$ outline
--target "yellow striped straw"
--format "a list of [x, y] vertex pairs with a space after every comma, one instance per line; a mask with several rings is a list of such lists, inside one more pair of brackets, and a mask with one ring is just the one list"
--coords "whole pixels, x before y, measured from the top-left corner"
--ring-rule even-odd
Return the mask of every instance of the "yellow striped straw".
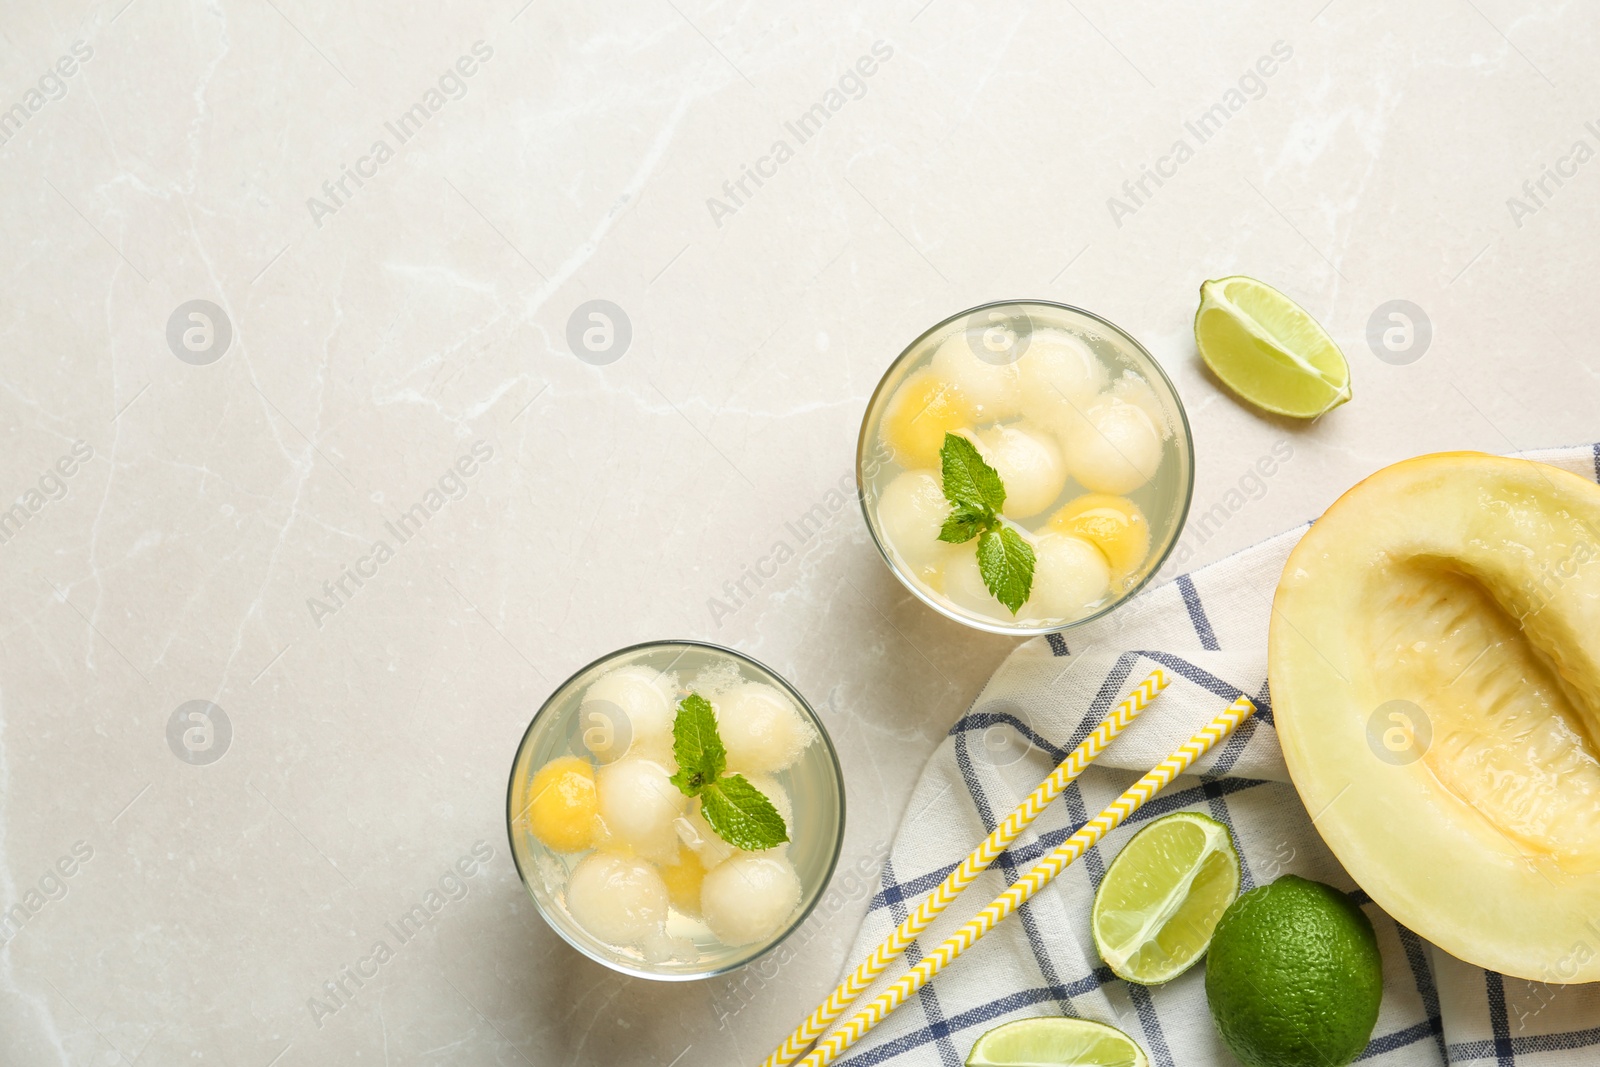
[[1250, 717], [1257, 709], [1243, 694], [1209, 724], [1135, 784], [926, 957], [813, 1050], [800, 1067], [825, 1067], [988, 931], [1028, 899], [1185, 770], [1199, 757]]
[[993, 862], [1039, 815], [1171, 681], [1159, 667], [1130, 692], [1105, 720], [1019, 805], [999, 823], [993, 832], [903, 921], [764, 1062], [762, 1067], [785, 1067], [802, 1054], [937, 916]]

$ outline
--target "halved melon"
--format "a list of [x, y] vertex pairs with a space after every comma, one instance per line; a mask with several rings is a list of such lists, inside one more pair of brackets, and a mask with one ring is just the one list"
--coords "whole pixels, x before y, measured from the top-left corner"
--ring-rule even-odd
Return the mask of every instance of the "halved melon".
[[1562, 983], [1600, 981], [1600, 486], [1548, 465], [1473, 453], [1422, 455], [1381, 470], [1346, 493], [1310, 530], [1290, 556], [1276, 593], [1269, 637], [1269, 675], [1275, 720], [1291, 776], [1322, 837], [1358, 884], [1392, 917], [1462, 960], [1526, 979]]

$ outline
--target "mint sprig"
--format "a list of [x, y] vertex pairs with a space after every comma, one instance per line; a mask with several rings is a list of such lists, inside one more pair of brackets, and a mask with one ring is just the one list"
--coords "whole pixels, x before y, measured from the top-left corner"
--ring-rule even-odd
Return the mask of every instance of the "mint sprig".
[[726, 762], [726, 751], [718, 733], [712, 705], [699, 694], [692, 693], [680, 702], [673, 726], [673, 752], [679, 769], [670, 779], [684, 794], [692, 797], [698, 795], [705, 786], [723, 773]]
[[963, 437], [947, 432], [941, 450], [942, 481], [946, 498], [955, 504], [992, 513], [998, 512], [1003, 506], [1006, 496], [1006, 492], [998, 473], [988, 465], [972, 442]]
[[787, 829], [781, 816], [769, 799], [740, 774], [733, 774], [717, 780], [701, 792], [702, 814], [717, 834], [730, 844], [746, 851], [759, 851], [773, 847], [788, 840]]
[[1015, 615], [1028, 598], [1035, 568], [1035, 555], [1031, 546], [1012, 527], [1003, 527], [998, 530], [986, 530], [978, 537], [977, 555], [981, 574], [990, 592]]
[[939, 536], [939, 540], [955, 544], [964, 543], [981, 534], [990, 520], [990, 514], [986, 509], [975, 508], [962, 504], [956, 504], [942, 526]]
[[956, 545], [978, 538], [977, 557], [985, 586], [1015, 616], [1030, 595], [1036, 559], [1032, 546], [1013, 528], [1004, 524], [999, 515], [1007, 495], [1002, 480], [969, 439], [947, 432], [940, 452], [944, 495], [953, 507], [942, 527], [938, 540]]
[[770, 800], [740, 774], [725, 775], [727, 753], [718, 733], [713, 706], [703, 697], [693, 692], [679, 703], [673, 726], [673, 753], [679, 769], [670, 779], [685, 796], [701, 798], [701, 813], [715, 833], [729, 844], [746, 851], [761, 851], [789, 841], [786, 824]]

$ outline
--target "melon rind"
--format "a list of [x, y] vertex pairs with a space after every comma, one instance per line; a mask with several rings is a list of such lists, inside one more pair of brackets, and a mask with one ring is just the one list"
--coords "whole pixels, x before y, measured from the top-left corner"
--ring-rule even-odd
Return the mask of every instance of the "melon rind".
[[[1600, 588], [1600, 486], [1547, 464], [1474, 453], [1441, 453], [1404, 461], [1379, 471], [1343, 495], [1293, 549], [1277, 589], [1269, 634], [1269, 673], [1275, 723], [1292, 779], [1319, 833], [1355, 881], [1393, 918], [1457, 958], [1504, 974], [1547, 983], [1600, 982]], [[1432, 736], [1424, 755], [1411, 761], [1382, 759], [1371, 737], [1373, 712], [1395, 698], [1416, 702], [1429, 717]], [[1467, 640], [1482, 640], [1483, 655], [1471, 660]]]

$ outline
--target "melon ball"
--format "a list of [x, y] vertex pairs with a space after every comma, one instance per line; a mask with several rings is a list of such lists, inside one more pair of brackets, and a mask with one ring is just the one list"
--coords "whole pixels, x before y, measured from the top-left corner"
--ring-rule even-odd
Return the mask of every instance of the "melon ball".
[[800, 900], [801, 886], [797, 873], [786, 857], [752, 853], [738, 853], [706, 874], [701, 891], [701, 913], [712, 932], [724, 945], [737, 946], [760, 942], [778, 933], [794, 911]]
[[723, 693], [743, 683], [744, 679], [738, 664], [730, 660], [724, 660], [710, 663], [697, 672], [688, 688], [692, 692], [697, 694], [709, 701], [714, 701]]
[[630, 847], [642, 855], [660, 862], [671, 862], [678, 855], [678, 838], [673, 823], [685, 810], [689, 799], [670, 781], [670, 772], [663, 765], [652, 760], [630, 757], [601, 768], [597, 781], [598, 812], [612, 841]]
[[674, 821], [674, 829], [682, 845], [695, 855], [706, 869], [713, 868], [727, 859], [736, 851], [735, 847], [718, 836], [705, 819], [700, 809], [700, 803], [697, 799], [690, 811]]
[[1078, 537], [1055, 533], [1047, 533], [1037, 537], [1034, 543], [1036, 561], [1031, 594], [1018, 614], [1031, 619], [1071, 619], [1080, 617], [1105, 596], [1109, 587], [1109, 567], [1103, 554], [1091, 543]]
[[937, 593], [942, 593], [944, 589], [944, 572], [949, 560], [956, 552], [959, 546], [940, 542], [929, 560], [918, 565], [907, 565], [910, 574], [928, 588]]
[[659, 874], [665, 884], [671, 904], [683, 913], [693, 916], [699, 916], [701, 887], [707, 870], [693, 851], [684, 850], [677, 863], [659, 867]]
[[1105, 387], [1107, 378], [1105, 366], [1084, 341], [1064, 331], [1047, 329], [1034, 331], [1029, 347], [1018, 365], [1021, 385], [1021, 412], [1030, 420], [1059, 434], [1081, 419]]
[[1162, 458], [1161, 434], [1148, 416], [1138, 406], [1108, 397], [1098, 401], [1089, 409], [1085, 423], [1067, 430], [1062, 441], [1067, 469], [1081, 484], [1094, 491], [1117, 494], [1127, 493], [1147, 483], [1156, 473]]
[[887, 541], [906, 563], [916, 568], [934, 561], [943, 545], [938, 539], [939, 532], [951, 509], [944, 496], [939, 478], [929, 470], [914, 470], [900, 473], [879, 494], [877, 509], [878, 523]]
[[688, 938], [673, 936], [663, 930], [652, 933], [641, 940], [638, 945], [641, 954], [648, 962], [660, 964], [670, 960], [688, 963], [696, 962], [700, 956], [693, 941]]
[[998, 472], [1006, 492], [1002, 513], [1008, 518], [1018, 520], [1036, 515], [1044, 510], [1060, 496], [1068, 477], [1060, 446], [1050, 434], [1023, 424], [994, 427], [965, 434], [976, 446], [986, 462]]
[[1171, 436], [1172, 430], [1168, 422], [1168, 415], [1148, 382], [1130, 370], [1114, 382], [1110, 390], [1111, 397], [1139, 408], [1148, 416], [1163, 438]]
[[588, 687], [578, 711], [581, 738], [586, 748], [601, 762], [610, 762], [630, 754], [665, 760], [670, 758], [672, 740], [671, 731], [675, 713], [671, 683], [660, 672], [642, 665], [630, 665], [608, 672]]
[[578, 925], [599, 940], [614, 944], [632, 944], [661, 930], [667, 918], [669, 899], [667, 886], [653, 866], [637, 858], [606, 852], [595, 852], [586, 857], [573, 869], [566, 886], [566, 907]]
[[991, 617], [1006, 610], [989, 591], [982, 578], [976, 555], [976, 539], [959, 546], [962, 550], [952, 555], [944, 570], [944, 595], [958, 606], [976, 614]]
[[926, 368], [912, 374], [896, 389], [887, 406], [880, 427], [880, 437], [896, 461], [907, 467], [926, 467], [937, 466], [945, 434], [972, 424], [974, 409], [960, 388]]
[[727, 768], [730, 772], [753, 773], [782, 770], [792, 765], [816, 738], [816, 731], [803, 718], [791, 700], [773, 686], [757, 682], [747, 682], [728, 691], [715, 704], [718, 732], [727, 751]]
[[980, 330], [964, 330], [953, 334], [942, 343], [933, 356], [931, 368], [940, 378], [956, 386], [970, 404], [974, 421], [981, 424], [1016, 417], [1020, 412], [1021, 394], [1019, 370], [1015, 362], [990, 362], [979, 358], [977, 352], [985, 348], [984, 332]]
[[1113, 584], [1122, 589], [1148, 556], [1150, 544], [1149, 526], [1140, 508], [1126, 497], [1090, 492], [1072, 500], [1052, 515], [1047, 525], [1050, 531], [1079, 537], [1094, 544], [1107, 559]]
[[[927, 589], [937, 594], [944, 594], [946, 581], [945, 572], [950, 561], [961, 552], [963, 546], [941, 542], [936, 554], [931, 561], [920, 566], [909, 567], [910, 573]], [[966, 546], [966, 551], [971, 551], [971, 546]]]
[[550, 761], [535, 774], [528, 788], [529, 799], [527, 813], [530, 829], [536, 838], [554, 851], [566, 853], [582, 851], [593, 846], [597, 800], [594, 770], [587, 761], [574, 756], [564, 756]]

